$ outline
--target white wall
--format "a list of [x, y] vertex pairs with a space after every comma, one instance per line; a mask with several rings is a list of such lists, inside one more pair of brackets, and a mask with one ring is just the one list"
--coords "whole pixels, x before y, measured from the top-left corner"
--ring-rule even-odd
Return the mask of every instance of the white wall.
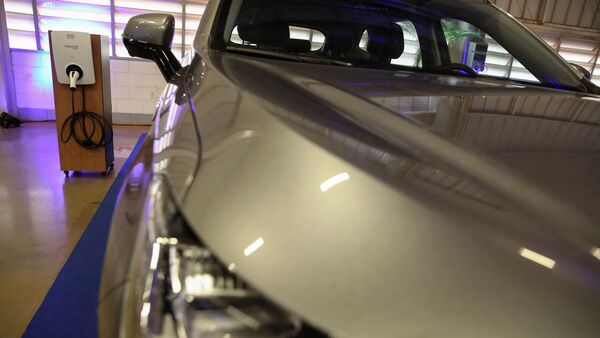
[[[113, 116], [114, 124], [149, 124], [153, 115], [156, 103], [165, 85], [165, 81], [155, 64], [147, 61], [123, 59], [111, 59], [111, 89]], [[27, 121], [55, 120], [51, 66], [49, 52], [13, 50], [12, 55], [17, 105], [20, 119]]]
[[11, 51], [12, 58], [16, 97], [19, 117], [25, 120], [32, 120], [36, 121], [43, 120], [54, 119], [54, 108], [52, 84], [49, 54], [45, 53], [18, 51]]
[[164, 89], [166, 82], [155, 63], [135, 60], [113, 59], [111, 62], [111, 84], [112, 108], [116, 123], [138, 124], [142, 123], [149, 123], [155, 112], [156, 104]]

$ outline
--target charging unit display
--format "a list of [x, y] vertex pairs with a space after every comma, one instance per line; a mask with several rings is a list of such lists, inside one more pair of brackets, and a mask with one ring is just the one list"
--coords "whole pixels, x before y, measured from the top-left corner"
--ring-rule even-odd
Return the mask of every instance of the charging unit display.
[[77, 84], [82, 85], [91, 85], [95, 83], [95, 77], [91, 41], [91, 36], [89, 33], [77, 32], [53, 31], [50, 33], [53, 44], [53, 55], [54, 69], [59, 83], [64, 84], [69, 84], [71, 89], [74, 90]]
[[68, 177], [69, 172], [96, 171], [107, 173], [113, 166], [114, 161], [113, 140], [110, 97], [110, 76], [107, 37], [80, 32], [49, 31], [54, 88], [56, 116], [61, 162], [61, 168]]

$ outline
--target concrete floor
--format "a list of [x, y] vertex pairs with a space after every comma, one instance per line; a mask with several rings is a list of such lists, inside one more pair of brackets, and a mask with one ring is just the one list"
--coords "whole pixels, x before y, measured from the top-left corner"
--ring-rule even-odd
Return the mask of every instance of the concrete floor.
[[114, 127], [115, 155], [115, 170], [106, 178], [97, 173], [67, 178], [60, 170], [56, 130], [54, 122], [41, 123], [27, 123], [16, 129], [0, 129], [0, 324], [1, 336], [9, 338], [21, 336], [55, 278], [88, 224], [116, 175], [129, 155], [140, 134], [147, 131], [148, 127], [132, 126]]

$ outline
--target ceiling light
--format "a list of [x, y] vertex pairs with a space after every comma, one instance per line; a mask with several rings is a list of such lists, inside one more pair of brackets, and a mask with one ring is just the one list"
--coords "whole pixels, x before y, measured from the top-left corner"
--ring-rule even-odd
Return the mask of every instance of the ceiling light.
[[543, 266], [550, 269], [553, 269], [556, 263], [555, 261], [549, 258], [526, 248], [521, 248], [519, 252], [519, 254], [523, 257]]

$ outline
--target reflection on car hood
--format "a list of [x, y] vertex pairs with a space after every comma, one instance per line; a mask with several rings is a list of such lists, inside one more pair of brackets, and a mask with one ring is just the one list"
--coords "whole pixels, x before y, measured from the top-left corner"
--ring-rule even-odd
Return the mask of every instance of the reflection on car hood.
[[336, 336], [366, 337], [591, 337], [600, 332], [600, 211], [600, 100], [532, 87], [402, 72], [322, 66], [216, 54], [208, 56], [202, 79], [192, 90], [203, 135], [203, 165], [185, 203], [185, 212], [193, 227], [220, 259], [272, 299]]

